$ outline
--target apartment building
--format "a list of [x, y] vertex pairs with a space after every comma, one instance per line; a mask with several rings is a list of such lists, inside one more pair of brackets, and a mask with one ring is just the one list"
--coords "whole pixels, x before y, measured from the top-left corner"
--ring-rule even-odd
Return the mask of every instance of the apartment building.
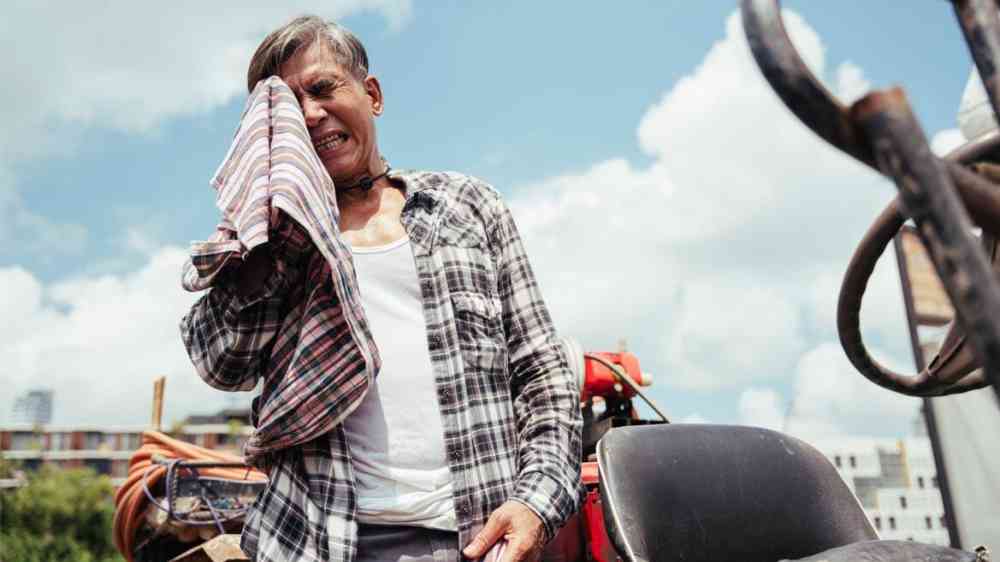
[[[0, 453], [6, 459], [14, 461], [27, 470], [36, 470], [45, 463], [63, 468], [90, 468], [100, 474], [108, 475], [117, 483], [126, 478], [130, 456], [142, 445], [142, 433], [148, 426], [45, 425], [22, 423], [0, 425]], [[202, 447], [225, 450], [238, 454], [250, 433], [248, 414], [246, 410], [226, 410], [209, 416], [191, 416], [168, 432], [177, 438]]]
[[813, 443], [834, 465], [845, 482], [858, 498], [872, 523], [883, 539], [910, 540], [948, 546], [949, 540], [930, 442], [927, 437], [913, 437], [904, 439], [844, 438], [821, 441]]

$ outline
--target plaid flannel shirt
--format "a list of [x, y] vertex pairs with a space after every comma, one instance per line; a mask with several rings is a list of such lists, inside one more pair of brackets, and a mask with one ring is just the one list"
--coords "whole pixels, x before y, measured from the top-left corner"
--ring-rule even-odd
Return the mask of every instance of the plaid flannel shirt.
[[[509, 210], [493, 187], [473, 178], [455, 173], [393, 171], [389, 177], [404, 183], [406, 200], [401, 219], [411, 241], [425, 313], [428, 346], [435, 375], [449, 467], [452, 477], [460, 543], [468, 543], [493, 511], [508, 499], [524, 503], [542, 519], [548, 539], [579, 507], [582, 489], [580, 484], [581, 426], [577, 389]], [[316, 312], [337, 321], [338, 298], [329, 281], [331, 273], [326, 261], [308, 253], [294, 232], [286, 232], [277, 252], [280, 263], [260, 294], [248, 300], [237, 295], [223, 276], [181, 322], [182, 336], [199, 374], [214, 388], [245, 391], [264, 378], [262, 393], [254, 402], [255, 413], [268, 400], [280, 400], [291, 358], [305, 352], [315, 359], [308, 368], [321, 368], [325, 359], [354, 344], [347, 322], [327, 324], [321, 338], [312, 338], [308, 349], [301, 349], [302, 328]], [[352, 561], [357, 547], [356, 494], [347, 443], [341, 426], [310, 441], [268, 455], [269, 484], [248, 515], [242, 539], [242, 549], [256, 561]], [[345, 381], [346, 394], [372, 383], [369, 368]], [[298, 412], [301, 416], [342, 415], [334, 409], [327, 412]]]

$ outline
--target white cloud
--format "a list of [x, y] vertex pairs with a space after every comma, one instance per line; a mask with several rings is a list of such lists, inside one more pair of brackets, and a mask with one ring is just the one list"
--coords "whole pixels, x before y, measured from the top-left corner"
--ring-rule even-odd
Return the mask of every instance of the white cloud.
[[125, 229], [125, 238], [122, 244], [126, 250], [147, 254], [153, 253], [160, 246], [154, 234], [150, 232], [151, 229], [145, 226], [133, 225]]
[[0, 48], [4, 53], [6, 87], [0, 90], [0, 213], [6, 218], [0, 229], [0, 245], [24, 252], [79, 253], [86, 247], [86, 230], [76, 224], [59, 224], [26, 207], [9, 172], [14, 163], [51, 154], [72, 152], [88, 127], [147, 133], [172, 117], [205, 113], [245, 92], [245, 73], [252, 51], [267, 32], [296, 15], [312, 12], [332, 20], [363, 11], [379, 12], [393, 29], [401, 26], [410, 16], [411, 0], [343, 0], [318, 4], [300, 0], [273, 2], [257, 0], [234, 4], [180, 0], [169, 5], [127, 2], [118, 4], [23, 2], [6, 3], [0, 23]]
[[[920, 399], [902, 396], [880, 388], [862, 377], [850, 364], [839, 345], [833, 342], [824, 342], [811, 349], [801, 357], [795, 369], [794, 383], [790, 398], [786, 401], [779, 392], [771, 388], [749, 387], [741, 393], [738, 406], [741, 424], [757, 426], [788, 432], [810, 441], [827, 438], [869, 434], [892, 435], [905, 435], [919, 412]], [[883, 351], [875, 350], [872, 354], [896, 370], [906, 370], [899, 361]]]
[[711, 422], [695, 412], [694, 414], [690, 414], [679, 420], [673, 420], [672, 423], [679, 424], [707, 424]]
[[966, 142], [964, 135], [960, 129], [955, 128], [941, 131], [934, 135], [931, 141], [931, 147], [934, 153], [940, 156], [946, 155]]
[[636, 171], [625, 160], [616, 159], [600, 163], [580, 175], [557, 177], [538, 185], [522, 188], [511, 202], [511, 207], [528, 242], [533, 264], [541, 274], [547, 300], [559, 326], [572, 327], [569, 331], [586, 345], [609, 345], [618, 338], [634, 335], [634, 321], [654, 321], [668, 310], [676, 282], [671, 276], [671, 263], [654, 258], [664, 235], [652, 215], [652, 209], [662, 209], [669, 204], [669, 182], [658, 170]]
[[179, 336], [178, 322], [196, 297], [179, 289], [180, 268], [186, 254], [178, 248], [167, 247], [150, 254], [143, 268], [122, 276], [92, 276], [45, 286], [21, 267], [0, 268], [0, 286], [5, 287], [0, 305], [16, 322], [5, 323], [0, 330], [0, 351], [6, 367], [0, 373], [0, 384], [6, 389], [0, 414], [8, 415], [13, 397], [32, 387], [55, 388], [55, 422], [80, 423], [145, 423], [149, 418], [152, 381], [161, 374], [168, 377], [165, 420], [178, 419], [191, 412], [211, 412], [227, 403], [227, 395], [208, 388], [193, 371]]
[[[896, 356], [905, 356], [911, 351], [907, 321], [895, 253], [891, 243], [877, 264], [868, 284], [862, 303], [860, 322], [863, 337], [868, 344], [873, 342]], [[817, 328], [816, 333], [817, 338], [836, 338], [836, 310], [845, 264], [824, 264], [816, 270], [809, 283], [809, 299], [806, 306]]]
[[58, 223], [31, 211], [26, 205], [15, 187], [13, 179], [0, 161], [0, 216], [5, 217], [0, 223], [0, 263], [9, 263], [15, 252], [21, 255], [33, 253], [44, 259], [55, 259], [62, 256], [78, 254], [86, 249], [89, 237], [87, 230], [82, 225], [67, 223]]
[[786, 297], [782, 290], [768, 288], [754, 283], [725, 285], [708, 279], [685, 287], [676, 315], [676, 323], [664, 342], [664, 360], [673, 366], [672, 370], [683, 374], [672, 379], [675, 385], [690, 388], [714, 388], [736, 385], [755, 380], [778, 378], [786, 374], [804, 345], [797, 304]]
[[40, 145], [52, 149], [51, 125], [60, 123], [74, 128], [94, 126], [145, 132], [171, 117], [205, 112], [229, 101], [245, 89], [245, 72], [252, 52], [266, 32], [297, 15], [312, 12], [332, 20], [363, 11], [380, 12], [394, 28], [400, 26], [410, 15], [410, 0], [347, 0], [318, 4], [302, 0], [281, 2], [251, 1], [237, 5], [180, 0], [166, 9], [161, 5], [138, 3], [115, 5], [70, 4], [57, 7], [37, 2], [18, 2], [6, 7], [0, 30], [0, 39], [14, 56], [6, 58], [7, 70], [18, 85], [0, 91], [0, 116], [5, 124], [0, 142], [8, 156], [35, 152]]
[[0, 308], [8, 319], [18, 319], [18, 321], [9, 321], [0, 323], [0, 341], [8, 342], [21, 337], [24, 333], [34, 331], [39, 320], [37, 313], [41, 310], [42, 286], [29, 272], [22, 268], [16, 266], [0, 270], [1, 285], [4, 289], [0, 294]]
[[740, 423], [744, 425], [757, 426], [779, 431], [783, 430], [785, 419], [785, 413], [780, 393], [772, 389], [764, 388], [748, 388], [741, 393], [738, 406], [740, 417]]
[[[861, 376], [849, 362], [838, 343], [828, 342], [817, 346], [801, 357], [796, 369], [792, 414], [787, 426], [791, 433], [810, 439], [841, 435], [883, 433], [902, 435], [907, 432], [919, 409], [920, 399], [900, 395], [881, 388]], [[912, 367], [885, 352], [874, 350], [872, 355], [896, 371], [912, 372]]]
[[863, 70], [857, 65], [849, 61], [846, 61], [838, 67], [836, 74], [836, 93], [841, 102], [846, 104], [850, 104], [860, 98], [871, 90], [871, 84], [864, 76]]
[[[834, 331], [834, 307], [844, 265], [867, 226], [895, 192], [881, 177], [821, 141], [786, 109], [760, 75], [750, 54], [736, 13], [726, 21], [725, 37], [711, 47], [701, 64], [648, 109], [638, 125], [639, 146], [654, 159], [648, 167], [638, 168], [621, 159], [609, 159], [582, 171], [517, 189], [512, 204], [558, 327], [589, 345], [606, 345], [619, 336], [646, 341], [634, 351], [661, 376], [653, 392], [665, 397], [665, 385], [702, 390], [741, 386], [761, 380], [788, 381], [801, 354]], [[874, 290], [865, 307], [877, 311], [865, 329], [880, 341], [907, 337], [895, 319], [903, 321], [898, 292]], [[827, 77], [825, 50], [819, 37], [798, 15], [787, 13], [786, 26], [812, 68]], [[846, 100], [870, 87], [860, 68], [849, 62], [834, 66], [832, 90]], [[889, 287], [893, 278], [881, 275], [877, 287]], [[889, 295], [895, 304], [881, 303]]]

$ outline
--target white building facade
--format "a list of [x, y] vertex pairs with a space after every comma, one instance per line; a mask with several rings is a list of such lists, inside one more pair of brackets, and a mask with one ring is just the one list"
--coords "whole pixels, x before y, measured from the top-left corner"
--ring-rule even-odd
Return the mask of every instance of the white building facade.
[[841, 438], [812, 443], [832, 462], [850, 489], [855, 493], [882, 539], [895, 540], [911, 540], [945, 546], [949, 545], [949, 537], [930, 442], [927, 437], [913, 437], [905, 439]]

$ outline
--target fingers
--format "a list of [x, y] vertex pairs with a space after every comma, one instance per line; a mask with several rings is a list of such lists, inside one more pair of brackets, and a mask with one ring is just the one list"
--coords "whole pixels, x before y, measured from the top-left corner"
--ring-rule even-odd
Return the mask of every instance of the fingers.
[[499, 509], [492, 513], [484, 527], [462, 551], [464, 556], [471, 559], [477, 559], [483, 556], [497, 541], [501, 537], [506, 533], [509, 527], [509, 518]]
[[531, 562], [537, 559], [537, 556], [533, 556], [535, 549], [534, 541], [522, 534], [514, 534], [510, 539], [503, 550], [503, 555], [499, 562]]

